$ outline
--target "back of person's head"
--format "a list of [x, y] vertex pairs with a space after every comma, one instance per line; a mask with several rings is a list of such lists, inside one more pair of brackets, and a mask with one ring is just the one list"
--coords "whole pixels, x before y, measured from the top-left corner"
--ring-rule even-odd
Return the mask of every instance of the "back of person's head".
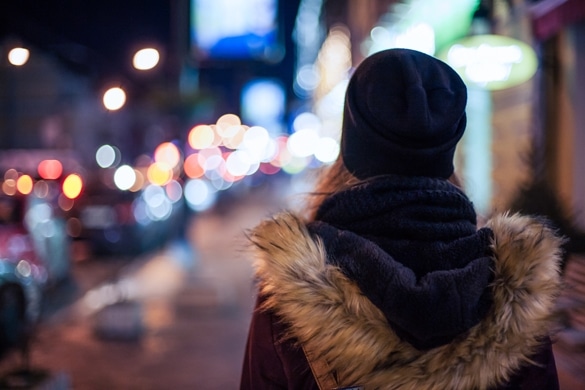
[[407, 49], [390, 49], [370, 55], [357, 67], [349, 82], [345, 100], [340, 157], [336, 162], [321, 173], [308, 207], [313, 217], [316, 209], [327, 196], [371, 177], [381, 175], [422, 176], [454, 180], [453, 158], [456, 146], [463, 134], [466, 126], [466, 113], [467, 91], [464, 83], [455, 71], [442, 61], [420, 52]]
[[409, 49], [389, 49], [374, 54], [368, 57], [357, 67], [348, 84], [345, 101], [341, 145], [341, 157], [347, 170], [359, 179], [388, 174], [407, 176], [420, 176], [449, 179], [454, 170], [453, 159], [456, 145], [462, 136], [466, 126], [466, 113], [467, 91], [464, 83], [457, 73], [445, 63], [429, 55]]

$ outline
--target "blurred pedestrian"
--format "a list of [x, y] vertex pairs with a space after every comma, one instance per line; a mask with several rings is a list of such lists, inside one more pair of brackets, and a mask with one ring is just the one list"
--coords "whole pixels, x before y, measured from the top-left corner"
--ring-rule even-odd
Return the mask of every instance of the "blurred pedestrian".
[[551, 344], [552, 311], [559, 288], [560, 237], [540, 219], [514, 214], [495, 215], [485, 226], [478, 226], [475, 208], [455, 180], [453, 160], [455, 149], [466, 128], [466, 87], [456, 72], [444, 63], [426, 54], [406, 49], [391, 49], [368, 56], [356, 69], [346, 90], [340, 159], [325, 171], [309, 201], [310, 216], [284, 212], [260, 224], [249, 233], [255, 252], [255, 268], [259, 290], [257, 304], [251, 321], [240, 389], [329, 389], [340, 388], [387, 389], [558, 389], [558, 380]]

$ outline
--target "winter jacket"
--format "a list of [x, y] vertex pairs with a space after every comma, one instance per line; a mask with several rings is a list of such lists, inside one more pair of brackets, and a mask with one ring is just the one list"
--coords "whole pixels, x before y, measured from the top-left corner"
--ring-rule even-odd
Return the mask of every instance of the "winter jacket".
[[[426, 328], [431, 334], [437, 317], [437, 328], [441, 328], [441, 313], [432, 313], [432, 307], [418, 310], [416, 293], [412, 300], [397, 290], [404, 288], [409, 291], [409, 280], [422, 289], [426, 279], [412, 271], [394, 267], [389, 274], [379, 265], [365, 273], [367, 278], [344, 265], [342, 258], [348, 256], [357, 262], [356, 256], [373, 258], [392, 249], [383, 250], [385, 242], [362, 232], [358, 238], [341, 228], [338, 220], [332, 234], [315, 222], [308, 223], [292, 213], [285, 212], [261, 223], [250, 236], [255, 248], [255, 266], [259, 289], [258, 300], [251, 323], [241, 382], [241, 389], [318, 389], [317, 383], [306, 358], [305, 350], [327, 367], [339, 387], [361, 386], [366, 389], [558, 389], [558, 379], [550, 342], [551, 316], [560, 285], [558, 269], [562, 239], [538, 219], [519, 215], [500, 215], [492, 218], [486, 226], [489, 248], [487, 263], [481, 254], [456, 270], [435, 270], [429, 274], [449, 276], [436, 285], [445, 290], [451, 306], [465, 300], [468, 295], [475, 295], [476, 306], [485, 308], [470, 316], [470, 325], [452, 335], [414, 347], [421, 339], [410, 326], [401, 326], [401, 317], [395, 321], [384, 305], [394, 297], [402, 297], [393, 307], [411, 312], [404, 315], [421, 320], [426, 310], [431, 310]], [[362, 281], [376, 278], [376, 271], [388, 279], [399, 273], [406, 278], [388, 281], [389, 291], [382, 291], [379, 282], [374, 293]], [[490, 274], [485, 283], [487, 293], [471, 291], [482, 283], [483, 276], [472, 283], [475, 274], [482, 274], [482, 266], [476, 264], [487, 264]], [[359, 250], [340, 244], [349, 241], [366, 247]], [[366, 210], [371, 206], [377, 199], [368, 199]], [[442, 305], [440, 298], [429, 305]], [[405, 240], [398, 240], [387, 248], [400, 244]], [[442, 294], [441, 289], [434, 289], [433, 294]], [[446, 205], [440, 204], [437, 209], [444, 210]], [[363, 244], [375, 240], [377, 245]]]

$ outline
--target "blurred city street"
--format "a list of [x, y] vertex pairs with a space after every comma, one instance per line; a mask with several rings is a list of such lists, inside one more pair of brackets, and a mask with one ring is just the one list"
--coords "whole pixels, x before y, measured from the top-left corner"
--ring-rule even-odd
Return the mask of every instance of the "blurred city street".
[[231, 200], [218, 211], [200, 213], [193, 218], [188, 229], [190, 242], [173, 242], [163, 249], [129, 262], [92, 260], [74, 265], [73, 274], [78, 290], [85, 293], [73, 302], [50, 315], [39, 327], [30, 348], [30, 370], [46, 370], [51, 374], [53, 387], [25, 387], [9, 374], [22, 367], [23, 359], [17, 352], [0, 363], [0, 377], [13, 388], [136, 389], [237, 389], [246, 336], [254, 295], [250, 260], [246, 257], [244, 232], [270, 213], [279, 209], [279, 200], [264, 188], [255, 193]]
[[[585, 110], [580, 109], [585, 101], [585, 0], [528, 0], [506, 1], [448, 0], [185, 0], [141, 2], [102, 0], [3, 1], [0, 6], [0, 389], [68, 390], [237, 389], [255, 294], [252, 263], [245, 231], [282, 208], [299, 210], [301, 195], [311, 188], [314, 171], [333, 163], [363, 137], [341, 137], [351, 115], [346, 90], [360, 62], [385, 49], [411, 49], [434, 57], [455, 70], [466, 86], [465, 115], [457, 115], [459, 134], [453, 161], [458, 180], [481, 220], [506, 211], [545, 218], [567, 239], [563, 246], [563, 270], [567, 289], [558, 301], [559, 331], [552, 338], [562, 390], [585, 390]], [[434, 131], [409, 140], [403, 150], [423, 150], [437, 138]], [[402, 148], [392, 127], [378, 126], [380, 139]], [[427, 106], [409, 103], [402, 111], [417, 119]], [[366, 93], [363, 102], [380, 101], [376, 91]], [[364, 161], [374, 161], [365, 145]], [[383, 106], [383, 118], [396, 118]], [[412, 156], [412, 167], [423, 163]], [[393, 80], [395, 72], [382, 72]]]

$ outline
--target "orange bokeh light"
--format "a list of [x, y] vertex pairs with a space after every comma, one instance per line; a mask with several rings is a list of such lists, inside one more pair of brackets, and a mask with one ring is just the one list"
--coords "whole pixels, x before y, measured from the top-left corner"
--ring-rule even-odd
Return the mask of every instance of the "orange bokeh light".
[[27, 175], [22, 175], [24, 176], [19, 177], [16, 183], [17, 190], [21, 193], [25, 195], [27, 195], [31, 193], [33, 188], [33, 184], [34, 184], [32, 179], [31, 176]]
[[188, 177], [193, 179], [202, 177], [204, 175], [205, 171], [199, 162], [197, 153], [195, 153], [188, 156], [185, 160], [183, 168], [185, 173]]
[[83, 182], [80, 176], [76, 174], [69, 174], [65, 179], [62, 186], [63, 194], [70, 199], [74, 199], [79, 196], [83, 188]]
[[214, 146], [216, 135], [212, 127], [208, 125], [197, 125], [191, 129], [188, 135], [188, 142], [190, 146], [194, 149], [203, 149]]
[[151, 164], [147, 171], [147, 177], [149, 181], [153, 184], [161, 186], [165, 185], [171, 181], [173, 177], [173, 173], [172, 169], [168, 164], [161, 162], [156, 162]]
[[179, 163], [181, 156], [180, 152], [174, 144], [170, 142], [164, 142], [158, 146], [155, 150], [154, 155], [154, 161], [160, 163], [164, 163], [168, 165], [172, 168], [176, 167]]
[[12, 179], [6, 179], [2, 184], [2, 191], [7, 195], [11, 196], [16, 194], [17, 189], [16, 184], [16, 180]]

